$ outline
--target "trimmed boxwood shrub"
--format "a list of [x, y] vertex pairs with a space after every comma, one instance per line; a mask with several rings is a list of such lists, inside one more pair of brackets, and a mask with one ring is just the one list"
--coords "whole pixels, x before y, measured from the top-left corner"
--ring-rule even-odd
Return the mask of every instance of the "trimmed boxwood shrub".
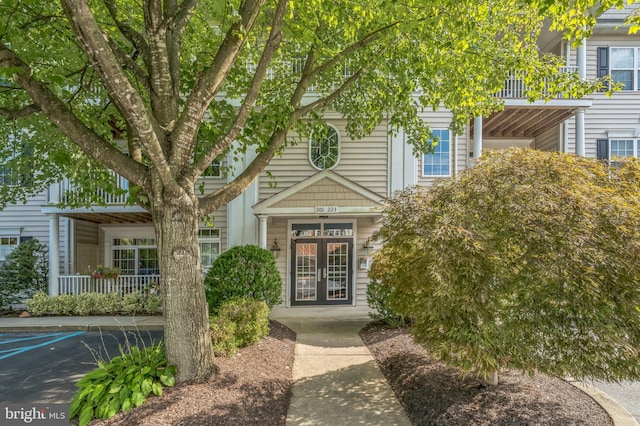
[[258, 342], [258, 341], [269, 334], [269, 308], [265, 302], [249, 298], [241, 297], [227, 300], [219, 307], [218, 314], [210, 318], [211, 337], [216, 355], [233, 356], [238, 349]]
[[206, 294], [210, 313], [215, 314], [224, 301], [234, 297], [247, 297], [264, 301], [270, 309], [281, 302], [282, 286], [282, 280], [271, 252], [253, 245], [246, 245], [242, 246], [236, 246], [223, 253], [215, 262], [205, 278]]

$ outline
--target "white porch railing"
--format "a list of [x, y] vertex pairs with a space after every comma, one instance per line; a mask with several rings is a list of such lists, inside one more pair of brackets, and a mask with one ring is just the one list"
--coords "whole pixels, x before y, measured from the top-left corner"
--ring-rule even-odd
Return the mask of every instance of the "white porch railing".
[[58, 276], [59, 294], [77, 294], [93, 292], [102, 293], [107, 293], [116, 292], [122, 295], [135, 292], [142, 293], [152, 288], [152, 286], [157, 285], [160, 281], [160, 275], [120, 275], [115, 278], [96, 278], [86, 275], [71, 275], [67, 276]]
[[[56, 191], [50, 192], [49, 199], [49, 203], [57, 203], [65, 200], [65, 194], [74, 190], [74, 184], [67, 179], [60, 182]], [[102, 190], [98, 190], [97, 195], [104, 200], [106, 205], [121, 205], [126, 204], [129, 194], [126, 192], [120, 195], [116, 195]], [[129, 187], [129, 180], [110, 170], [112, 176], [115, 189], [120, 189], [128, 191]]]
[[[510, 73], [510, 77], [504, 82], [504, 88], [497, 93], [496, 97], [511, 99], [525, 99], [527, 87], [524, 81], [524, 78], [527, 72], [514, 70]], [[577, 73], [579, 68], [568, 66], [566, 67], [561, 67], [559, 71], [561, 73]], [[550, 85], [548, 83], [544, 90], [546, 91]]]

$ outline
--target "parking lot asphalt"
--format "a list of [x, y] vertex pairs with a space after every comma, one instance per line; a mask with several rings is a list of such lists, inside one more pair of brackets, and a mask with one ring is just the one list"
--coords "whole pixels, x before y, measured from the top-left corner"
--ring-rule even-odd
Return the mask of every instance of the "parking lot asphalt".
[[69, 403], [77, 390], [75, 384], [83, 375], [96, 368], [98, 360], [107, 360], [119, 354], [119, 346], [136, 345], [148, 345], [152, 341], [162, 340], [162, 331], [121, 331], [88, 332], [84, 331], [6, 332], [0, 333], [0, 401], [7, 403]]

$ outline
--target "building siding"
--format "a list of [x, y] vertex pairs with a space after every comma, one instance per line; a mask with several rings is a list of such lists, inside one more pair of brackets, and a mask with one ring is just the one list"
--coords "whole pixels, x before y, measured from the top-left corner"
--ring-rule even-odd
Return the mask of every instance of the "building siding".
[[[346, 132], [346, 120], [330, 118], [326, 121], [337, 128], [341, 142], [339, 163], [331, 170], [381, 196], [387, 195], [388, 187], [388, 140], [387, 127], [385, 122], [376, 126], [372, 134], [360, 140], [351, 140]], [[319, 172], [309, 161], [308, 139], [304, 139], [296, 145], [287, 147], [281, 157], [275, 157], [260, 178], [259, 185], [259, 201], [262, 201], [288, 188]]]

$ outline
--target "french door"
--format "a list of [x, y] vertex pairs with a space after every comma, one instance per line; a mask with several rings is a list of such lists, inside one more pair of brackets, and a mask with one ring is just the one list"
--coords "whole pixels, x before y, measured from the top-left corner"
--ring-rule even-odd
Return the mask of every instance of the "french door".
[[353, 299], [352, 290], [353, 269], [352, 260], [353, 240], [344, 238], [308, 239], [297, 239], [292, 242], [292, 278], [291, 305], [317, 305], [340, 304], [351, 304]]

